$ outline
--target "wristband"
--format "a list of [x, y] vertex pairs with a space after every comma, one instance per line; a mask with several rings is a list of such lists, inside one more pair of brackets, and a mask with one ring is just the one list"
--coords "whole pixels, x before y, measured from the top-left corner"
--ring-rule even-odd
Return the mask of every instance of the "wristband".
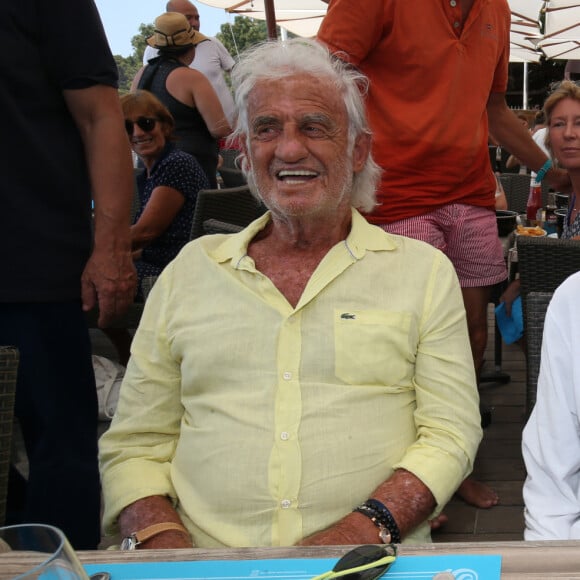
[[370, 499], [353, 510], [362, 514], [369, 518], [379, 528], [379, 537], [382, 543], [386, 544], [395, 543], [401, 543], [401, 538], [400, 531], [389, 509], [379, 501], [374, 499]]
[[161, 522], [163, 523], [154, 524], [133, 533], [123, 539], [121, 545], [121, 550], [135, 550], [140, 544], [161, 533], [167, 531], [179, 531], [189, 536], [189, 533], [183, 525], [173, 522]]
[[542, 180], [543, 180], [547, 173], [552, 167], [553, 163], [551, 159], [547, 159], [546, 161], [536, 174], [535, 181], [540, 184]]

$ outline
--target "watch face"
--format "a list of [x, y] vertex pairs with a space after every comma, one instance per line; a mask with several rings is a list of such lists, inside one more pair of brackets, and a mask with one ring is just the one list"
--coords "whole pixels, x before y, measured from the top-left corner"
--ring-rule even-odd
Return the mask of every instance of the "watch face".
[[135, 550], [136, 548], [136, 542], [134, 536], [131, 536], [123, 538], [121, 545], [121, 550]]

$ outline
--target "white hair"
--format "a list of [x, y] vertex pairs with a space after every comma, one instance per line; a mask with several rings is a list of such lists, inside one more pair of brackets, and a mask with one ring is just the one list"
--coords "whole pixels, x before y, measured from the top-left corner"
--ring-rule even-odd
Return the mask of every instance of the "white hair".
[[[238, 116], [236, 126], [229, 138], [230, 143], [240, 139], [245, 139], [248, 150], [250, 141], [250, 129], [247, 109], [249, 96], [257, 82], [267, 79], [277, 80], [299, 74], [305, 74], [327, 79], [337, 94], [343, 97], [349, 122], [348, 133], [348, 143], [351, 150], [357, 137], [361, 135], [370, 135], [363, 98], [368, 88], [368, 80], [363, 74], [337, 57], [332, 55], [326, 47], [314, 40], [297, 38], [284, 41], [268, 41], [257, 45], [244, 52], [239, 62], [232, 71], [232, 80], [235, 91], [235, 102]], [[375, 193], [380, 178], [381, 170], [369, 154], [363, 169], [359, 172], [353, 175], [351, 198], [352, 205], [366, 212], [372, 211], [377, 203]], [[254, 194], [258, 196], [252, 172], [243, 156], [240, 160], [242, 169]]]

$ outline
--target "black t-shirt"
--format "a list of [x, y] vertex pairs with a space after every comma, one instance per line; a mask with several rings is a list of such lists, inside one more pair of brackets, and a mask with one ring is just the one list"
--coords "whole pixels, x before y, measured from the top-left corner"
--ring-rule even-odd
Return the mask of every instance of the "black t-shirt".
[[100, 84], [117, 87], [117, 70], [96, 8], [92, 0], [0, 0], [0, 37], [3, 41], [0, 57], [0, 109], [3, 145], [0, 155], [0, 302], [31, 302], [72, 300], [80, 297], [80, 277], [91, 247], [90, 211], [91, 195], [82, 141], [63, 98], [63, 89], [81, 89]]

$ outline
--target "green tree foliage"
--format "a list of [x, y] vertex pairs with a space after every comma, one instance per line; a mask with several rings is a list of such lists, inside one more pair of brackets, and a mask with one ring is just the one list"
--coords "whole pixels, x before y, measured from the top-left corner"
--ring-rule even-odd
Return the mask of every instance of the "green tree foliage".
[[139, 34], [133, 36], [131, 43], [133, 50], [133, 54], [127, 57], [115, 55], [115, 59], [119, 74], [119, 89], [121, 93], [128, 92], [134, 77], [142, 65], [143, 55], [146, 45], [146, 39], [153, 34], [153, 24], [141, 24], [139, 28]]
[[221, 25], [220, 31], [216, 36], [227, 49], [232, 56], [236, 60], [243, 51], [250, 46], [258, 43], [267, 40], [267, 27], [265, 21], [250, 18], [242, 16], [236, 16], [232, 25], [228, 23]]
[[141, 24], [139, 28], [139, 34], [133, 37], [131, 41], [131, 44], [134, 50], [133, 56], [134, 56], [141, 62], [142, 62], [145, 49], [147, 45], [145, 40], [154, 34], [154, 24]]

